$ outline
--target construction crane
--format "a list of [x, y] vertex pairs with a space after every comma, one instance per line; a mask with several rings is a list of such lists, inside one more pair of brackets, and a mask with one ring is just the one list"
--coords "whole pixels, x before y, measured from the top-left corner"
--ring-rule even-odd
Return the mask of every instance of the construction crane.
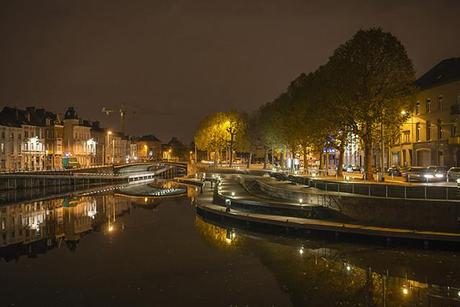
[[108, 116], [112, 113], [119, 113], [120, 117], [120, 124], [121, 132], [124, 133], [125, 131], [125, 126], [126, 112], [125, 107], [123, 104], [119, 110], [116, 110], [110, 107], [104, 107], [102, 108], [102, 112], [106, 114]]

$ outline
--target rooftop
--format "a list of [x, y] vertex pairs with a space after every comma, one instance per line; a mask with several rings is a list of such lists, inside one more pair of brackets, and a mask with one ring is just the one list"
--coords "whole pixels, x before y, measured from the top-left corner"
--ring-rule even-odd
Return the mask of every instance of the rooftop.
[[422, 89], [426, 89], [444, 84], [455, 81], [460, 80], [460, 57], [452, 58], [446, 59], [440, 62], [432, 68], [422, 76], [416, 81], [416, 85]]
[[157, 142], [161, 142], [158, 138], [153, 135], [149, 134], [151, 135], [145, 135], [141, 137], [138, 138], [137, 141], [148, 141]]
[[58, 115], [54, 113], [47, 111], [43, 108], [37, 109], [34, 107], [28, 107], [25, 109], [20, 109], [13, 107], [4, 107], [0, 113], [0, 124], [5, 126], [18, 127], [22, 125], [45, 126], [48, 124], [56, 124], [60, 123], [60, 119]]

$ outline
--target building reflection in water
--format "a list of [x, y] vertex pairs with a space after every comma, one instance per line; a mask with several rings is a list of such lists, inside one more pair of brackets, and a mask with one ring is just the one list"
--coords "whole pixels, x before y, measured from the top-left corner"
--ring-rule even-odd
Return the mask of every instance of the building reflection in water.
[[[250, 233], [242, 234], [237, 230], [225, 228], [206, 222], [197, 216], [195, 226], [206, 242], [215, 247], [229, 252], [254, 255], [273, 273], [282, 289], [289, 294], [294, 306], [460, 306], [460, 281], [447, 279], [448, 274], [459, 276], [460, 260], [448, 259], [454, 263], [444, 266], [439, 265], [444, 256], [437, 255], [429, 259], [417, 255], [417, 251], [406, 252], [365, 248], [354, 245], [338, 245], [310, 241], [301, 242], [291, 239], [261, 235]], [[413, 261], [397, 261], [408, 257], [413, 257]], [[452, 254], [445, 254], [447, 258]], [[333, 245], [329, 248], [323, 247]]]
[[[76, 197], [68, 197], [17, 204], [0, 206], [0, 258], [11, 259], [16, 259], [22, 255], [33, 256], [59, 246], [64, 242], [73, 252], [77, 247], [78, 243], [82, 236], [93, 231], [99, 231], [110, 236], [124, 230], [124, 223], [118, 217], [130, 211], [133, 206], [138, 206], [149, 209], [155, 209], [165, 198], [189, 195], [195, 195], [195, 191], [188, 192], [193, 189], [187, 189], [172, 182], [163, 181], [152, 184], [132, 186], [116, 190], [114, 195], [109, 189], [102, 195], [97, 191]], [[145, 192], [147, 196], [140, 196]]]
[[10, 251], [19, 251], [19, 255], [35, 253], [34, 248], [38, 252], [44, 252], [48, 249], [59, 246], [64, 242], [71, 250], [75, 250], [79, 241], [84, 234], [95, 230], [102, 230], [106, 233], [110, 233], [116, 230], [123, 230], [123, 224], [117, 222], [117, 217], [129, 211], [131, 203], [129, 199], [116, 198], [111, 195], [98, 195], [96, 196], [84, 196], [73, 198], [65, 198], [4, 206], [0, 207], [0, 257], [8, 255], [1, 255]]

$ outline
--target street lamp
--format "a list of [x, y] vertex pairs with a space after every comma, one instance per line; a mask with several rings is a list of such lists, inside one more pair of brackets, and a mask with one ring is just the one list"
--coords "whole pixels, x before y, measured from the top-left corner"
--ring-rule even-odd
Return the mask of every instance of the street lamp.
[[[107, 150], [109, 143], [110, 145], [110, 136], [113, 134], [111, 130], [108, 130], [107, 133], [107, 145], [105, 147], [106, 150], [104, 151], [109, 151]], [[114, 147], [113, 139], [112, 142], [113, 143], [112, 150], [112, 165], [114, 161], [113, 155]], [[106, 165], [107, 163], [106, 158], [107, 152], [106, 152], [104, 156], [104, 159]]]

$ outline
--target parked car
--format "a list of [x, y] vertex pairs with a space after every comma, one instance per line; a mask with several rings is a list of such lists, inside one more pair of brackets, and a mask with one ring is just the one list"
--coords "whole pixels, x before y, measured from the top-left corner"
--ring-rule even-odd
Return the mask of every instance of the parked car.
[[388, 175], [393, 176], [401, 176], [401, 171], [400, 167], [396, 165], [391, 165], [393, 166], [389, 167], [387, 171]]
[[449, 182], [456, 182], [459, 178], [460, 180], [460, 167], [451, 167], [447, 172], [447, 176], [446, 174], [447, 180]]
[[424, 178], [424, 174], [426, 173], [427, 169], [424, 167], [408, 167], [406, 171], [402, 173], [402, 175], [405, 179], [406, 182], [418, 181], [422, 182], [425, 181]]
[[[447, 174], [448, 168], [444, 166], [430, 166], [427, 168], [428, 172], [425, 177], [431, 179], [433, 179], [429, 181], [445, 181], [447, 177]], [[429, 176], [432, 175], [433, 177]]]
[[361, 170], [361, 169], [358, 165], [354, 165], [348, 164], [350, 165], [344, 165], [343, 167], [343, 171], [350, 173], [355, 172], [360, 172]]
[[408, 167], [407, 171], [402, 173], [404, 178], [408, 182], [435, 182], [444, 181], [446, 177], [445, 173], [447, 168], [443, 167], [429, 166], [431, 167]]

